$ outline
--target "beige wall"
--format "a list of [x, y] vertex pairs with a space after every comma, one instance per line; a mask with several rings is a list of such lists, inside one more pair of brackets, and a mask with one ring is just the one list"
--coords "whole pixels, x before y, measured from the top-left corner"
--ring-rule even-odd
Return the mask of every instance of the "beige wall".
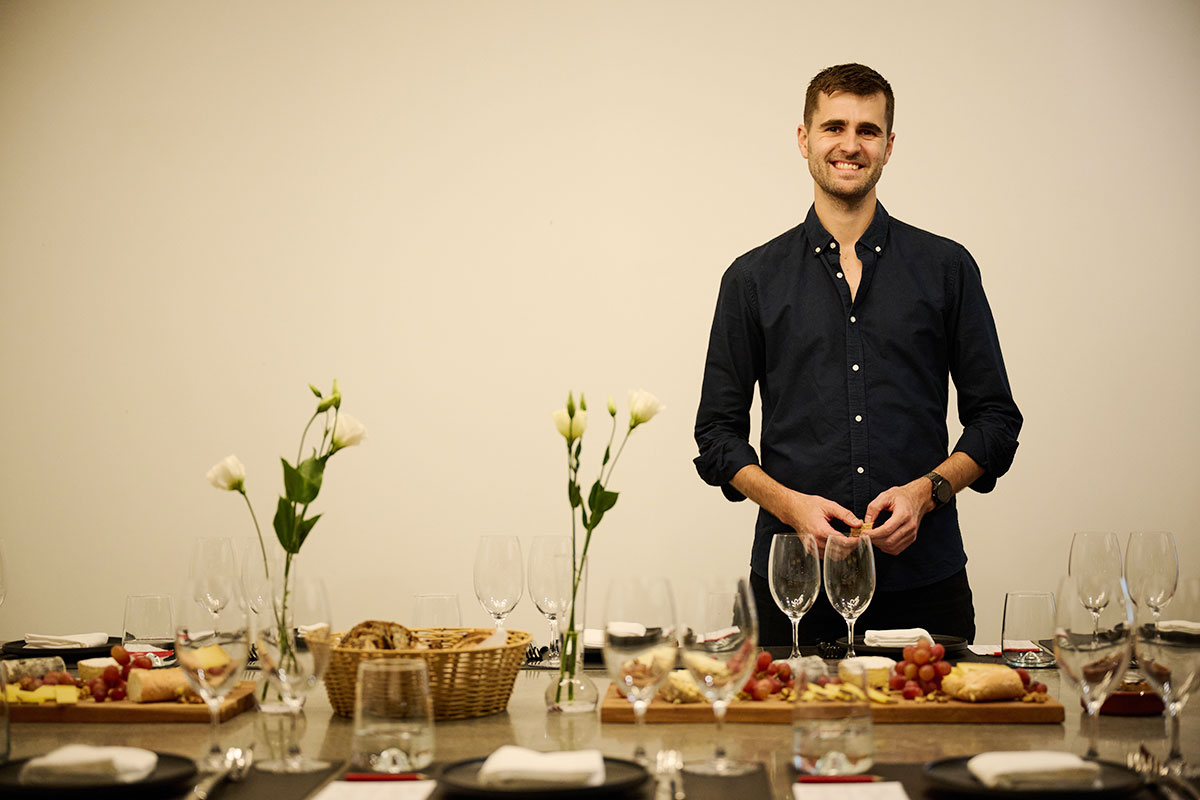
[[[1016, 464], [994, 493], [960, 500], [982, 640], [997, 641], [1005, 589], [1054, 586], [1064, 570], [1072, 530], [1173, 529], [1186, 572], [1200, 565], [1193, 465], [1200, 443], [1195, 254], [1200, 5], [1180, 2], [861, 3], [844, 7], [795, 2], [172, 2], [0, 1], [0, 453], [0, 538], [5, 538], [11, 585], [0, 615], [0, 639], [33, 630], [119, 630], [125, 593], [177, 589], [189, 541], [201, 534], [249, 535], [244, 507], [204, 483], [206, 468], [231, 451], [245, 460], [260, 516], [269, 517], [280, 484], [277, 456], [291, 454], [311, 403], [304, 384], [341, 379], [348, 411], [369, 425], [369, 443], [333, 461], [320, 505], [325, 515], [304, 550], [330, 580], [339, 626], [370, 616], [406, 619], [414, 592], [458, 591], [469, 622], [485, 622], [471, 592], [471, 548], [481, 532], [565, 533], [561, 443], [548, 418], [572, 387], [596, 403], [636, 385], [656, 391], [670, 407], [630, 443], [613, 486], [624, 493], [594, 545], [593, 598], [626, 563], [654, 563], [676, 579], [745, 570], [754, 509], [727, 503], [694, 475], [691, 430], [718, 276], [734, 257], [796, 223], [811, 201], [810, 181], [793, 139], [807, 78], [828, 64], [859, 59], [883, 71], [898, 92], [897, 145], [879, 194], [894, 216], [962, 241], [980, 261], [1025, 423]], [[542, 634], [541, 621], [526, 598], [512, 622]]]

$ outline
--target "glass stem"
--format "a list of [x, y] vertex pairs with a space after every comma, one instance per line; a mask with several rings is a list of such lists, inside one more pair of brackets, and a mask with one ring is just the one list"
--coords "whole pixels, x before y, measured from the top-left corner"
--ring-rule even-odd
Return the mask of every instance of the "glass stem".
[[645, 718], [647, 706], [647, 702], [643, 700], [632, 700], [633, 708], [635, 719], [635, 746], [633, 754], [633, 760], [639, 764], [644, 766], [648, 765], [648, 761], [644, 744], [645, 722]]
[[1084, 758], [1090, 759], [1098, 759], [1099, 708], [1099, 704], [1089, 703], [1087, 708], [1089, 731], [1089, 746]]
[[800, 621], [800, 617], [795, 617], [791, 619], [792, 633], [792, 650], [788, 660], [794, 661], [798, 660], [800, 656], [798, 642], [798, 628]]
[[299, 717], [302, 712], [300, 708], [291, 708], [289, 715], [289, 728], [288, 735], [287, 756], [286, 761], [289, 769], [297, 769], [301, 766], [302, 759], [298, 733], [299, 727]]
[[853, 618], [846, 619], [848, 632], [847, 637], [847, 657], [855, 657], [854, 644], [854, 631], [855, 619]]
[[1183, 764], [1180, 739], [1180, 717], [1181, 703], [1173, 703], [1167, 705], [1168, 714], [1167, 723], [1170, 745], [1169, 754], [1165, 765], [1173, 769]]
[[220, 699], [215, 697], [206, 700], [210, 713], [210, 745], [209, 754], [220, 759], [224, 757], [219, 744], [219, 738], [218, 734], [220, 721], [219, 717]]
[[729, 700], [718, 700], [713, 702], [713, 708], [716, 724], [716, 733], [715, 740], [714, 759], [719, 770], [723, 768], [727, 757], [725, 745], [724, 728], [725, 716]]

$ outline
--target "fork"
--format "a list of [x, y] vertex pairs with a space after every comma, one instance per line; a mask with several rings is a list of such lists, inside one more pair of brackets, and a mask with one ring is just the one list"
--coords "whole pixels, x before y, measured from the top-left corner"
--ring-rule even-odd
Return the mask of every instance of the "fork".
[[1161, 789], [1168, 790], [1167, 795], [1172, 796], [1181, 795], [1192, 800], [1200, 800], [1200, 792], [1188, 781], [1167, 770], [1162, 764], [1142, 743], [1137, 751], [1129, 753], [1126, 760], [1128, 766], [1147, 778]]
[[667, 783], [668, 800], [686, 800], [686, 795], [683, 786], [680, 772], [682, 765], [682, 756], [678, 750], [668, 749], [659, 751], [656, 756], [656, 773], [661, 787], [664, 777]]
[[244, 748], [230, 747], [225, 754], [225, 763], [217, 772], [202, 779], [193, 789], [190, 797], [199, 800], [207, 800], [221, 781], [227, 779], [231, 782], [238, 782], [244, 779], [250, 770], [253, 760], [253, 748]]

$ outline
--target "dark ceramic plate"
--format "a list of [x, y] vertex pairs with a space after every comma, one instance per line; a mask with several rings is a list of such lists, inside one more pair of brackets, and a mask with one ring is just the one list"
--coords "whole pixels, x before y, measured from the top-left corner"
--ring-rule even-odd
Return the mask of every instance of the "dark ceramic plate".
[[[903, 647], [882, 647], [866, 645], [862, 636], [856, 636], [854, 647], [856, 655], [874, 655], [891, 657], [898, 660], [902, 657]], [[967, 651], [968, 641], [962, 637], [934, 634], [932, 636], [934, 643], [943, 645], [947, 655], [956, 655]], [[846, 636], [837, 640], [836, 644], [845, 647], [847, 643]]]
[[118, 637], [110, 637], [107, 644], [96, 647], [70, 648], [27, 648], [23, 639], [6, 642], [0, 649], [4, 656], [10, 656], [22, 658], [62, 657], [65, 663], [72, 664], [84, 659], [109, 656], [113, 645], [121, 644], [122, 639]]
[[558, 786], [541, 783], [514, 783], [501, 786], [481, 784], [478, 779], [479, 770], [486, 758], [464, 760], [447, 765], [438, 777], [439, 784], [447, 794], [486, 798], [536, 798], [546, 800], [609, 796], [618, 793], [625, 793], [643, 784], [650, 776], [644, 768], [636, 763], [628, 760], [605, 757], [605, 781], [597, 786]]
[[977, 780], [967, 767], [969, 756], [943, 759], [929, 763], [924, 768], [924, 773], [932, 787], [962, 795], [1004, 798], [1036, 798], [1115, 797], [1128, 795], [1142, 788], [1145, 782], [1138, 774], [1123, 766], [1110, 762], [1099, 761], [1100, 769], [1097, 779], [1091, 786], [1055, 787], [1043, 787], [1023, 789], [1011, 789], [989, 788]]
[[155, 770], [148, 776], [140, 781], [129, 783], [109, 783], [78, 785], [22, 785], [18, 780], [20, 770], [29, 759], [20, 759], [0, 765], [0, 796], [6, 798], [118, 798], [132, 800], [136, 798], [159, 798], [175, 796], [187, 788], [197, 775], [197, 769], [192, 759], [172, 754], [157, 753], [158, 761]]

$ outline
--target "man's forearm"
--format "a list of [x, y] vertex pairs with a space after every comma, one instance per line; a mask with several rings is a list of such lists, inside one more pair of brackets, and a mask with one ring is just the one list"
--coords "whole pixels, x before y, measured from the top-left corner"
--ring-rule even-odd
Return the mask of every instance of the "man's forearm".
[[954, 489], [956, 494], [969, 486], [981, 477], [985, 471], [975, 460], [965, 453], [961, 452], [954, 452], [945, 460], [933, 470], [947, 480]]
[[789, 506], [788, 497], [790, 490], [772, 478], [759, 465], [751, 464], [740, 469], [730, 481], [730, 485], [785, 524], [795, 529], [795, 520], [787, 519]]

